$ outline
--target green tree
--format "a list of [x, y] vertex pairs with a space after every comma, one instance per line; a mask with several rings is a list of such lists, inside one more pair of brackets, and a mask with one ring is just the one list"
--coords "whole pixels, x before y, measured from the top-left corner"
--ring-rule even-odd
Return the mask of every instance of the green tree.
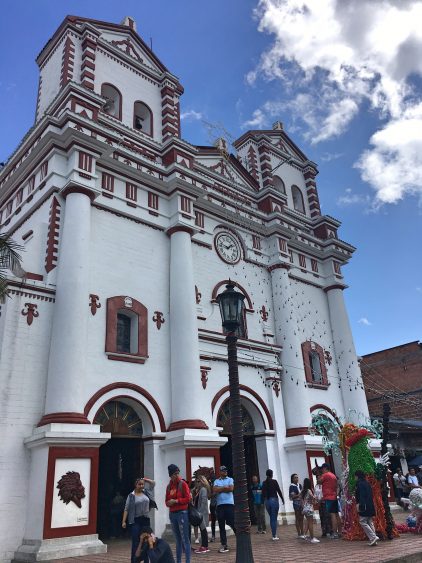
[[8, 292], [7, 283], [8, 285], [7, 274], [8, 270], [18, 277], [24, 277], [25, 273], [21, 266], [21, 257], [20, 252], [24, 249], [12, 239], [10, 235], [6, 234], [0, 234], [0, 301], [3, 301]]

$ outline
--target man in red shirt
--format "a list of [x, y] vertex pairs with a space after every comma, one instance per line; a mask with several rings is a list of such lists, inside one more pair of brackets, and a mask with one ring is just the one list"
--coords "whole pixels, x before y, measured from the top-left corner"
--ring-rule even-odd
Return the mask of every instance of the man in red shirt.
[[336, 476], [331, 472], [328, 464], [325, 463], [321, 465], [322, 473], [320, 477], [318, 477], [318, 482], [322, 487], [322, 493], [327, 512], [330, 514], [332, 526], [332, 538], [337, 539], [341, 537], [342, 523], [339, 514], [338, 497], [337, 499], [338, 491], [338, 481]]
[[171, 463], [168, 467], [168, 472], [170, 479], [166, 492], [165, 502], [170, 511], [170, 521], [176, 542], [176, 555], [177, 563], [182, 563], [182, 552], [185, 551], [186, 563], [190, 563], [191, 559], [191, 549], [189, 529], [188, 507], [191, 497], [190, 491], [187, 483], [181, 479], [179, 467]]

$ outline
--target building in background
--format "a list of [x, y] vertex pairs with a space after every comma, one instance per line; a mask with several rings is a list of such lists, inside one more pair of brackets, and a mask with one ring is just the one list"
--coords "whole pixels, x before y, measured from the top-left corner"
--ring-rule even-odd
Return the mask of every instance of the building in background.
[[[263, 475], [271, 467], [287, 498], [291, 472], [308, 475], [315, 460], [325, 461], [321, 437], [308, 434], [312, 411], [323, 411], [327, 417], [348, 416], [349, 410], [367, 417], [367, 405], [343, 296], [345, 283], [341, 269], [355, 249], [337, 236], [340, 221], [321, 215], [316, 180], [317, 170], [277, 121], [271, 130], [246, 132], [234, 144], [235, 156], [224, 138], [216, 139], [215, 146], [195, 146], [180, 138], [180, 83], [138, 35], [132, 17], [118, 24], [68, 16], [37, 57], [40, 73], [36, 121], [0, 173], [0, 225], [25, 247], [23, 254], [26, 282], [10, 277], [10, 292], [0, 316], [2, 447], [0, 451], [1, 499], [0, 562], [29, 561], [104, 551], [103, 539], [110, 535], [110, 509], [113, 498], [132, 490], [134, 478], [145, 475], [157, 481], [154, 526], [160, 536], [169, 521], [164, 499], [168, 463], [176, 463], [188, 480], [199, 466], [219, 467], [220, 461], [231, 467], [231, 431], [228, 419], [228, 385], [227, 350], [216, 299], [230, 278], [245, 296], [246, 310], [239, 332], [238, 353], [248, 472]], [[288, 501], [287, 518], [294, 513]]]
[[407, 463], [422, 453], [422, 345], [419, 341], [415, 341], [362, 356], [360, 363], [368, 404], [370, 416], [374, 418], [382, 418], [383, 403], [388, 402], [391, 408], [391, 441], [395, 455], [392, 459], [394, 468], [401, 464], [405, 473], [407, 469]]

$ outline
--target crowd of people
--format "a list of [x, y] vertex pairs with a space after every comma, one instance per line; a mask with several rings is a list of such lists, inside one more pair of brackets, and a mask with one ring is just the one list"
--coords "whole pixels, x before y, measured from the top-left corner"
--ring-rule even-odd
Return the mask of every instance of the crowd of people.
[[[217, 550], [221, 553], [228, 553], [226, 525], [236, 534], [234, 512], [234, 481], [225, 466], [220, 466], [218, 477], [211, 473], [208, 477], [198, 474], [190, 485], [181, 478], [179, 467], [171, 463], [168, 467], [169, 481], [166, 490], [165, 503], [169, 510], [170, 523], [176, 544], [176, 563], [182, 563], [183, 553], [186, 563], [190, 563], [192, 553], [203, 554], [210, 552], [209, 542], [216, 542], [216, 522], [218, 522], [221, 547]], [[304, 478], [302, 485], [297, 473], [292, 474], [288, 497], [292, 501], [295, 517], [295, 523], [298, 539], [315, 544], [321, 543], [315, 534], [314, 525], [315, 510], [319, 512], [322, 536], [335, 540], [341, 537], [342, 525], [339, 502], [340, 493], [338, 478], [326, 463], [313, 470], [316, 480], [315, 487], [310, 478]], [[151, 528], [150, 511], [157, 507], [152, 494], [156, 482], [145, 477], [136, 480], [134, 490], [127, 497], [123, 513], [122, 528], [129, 526], [132, 540], [131, 563], [174, 563], [174, 557], [167, 542], [155, 536]], [[280, 502], [285, 503], [279, 484], [273, 477], [273, 470], [267, 469], [265, 480], [261, 482], [258, 476], [254, 475], [250, 487], [254, 515], [258, 534], [267, 534], [265, 510], [269, 517], [272, 542], [280, 540], [277, 533]], [[379, 539], [374, 528], [373, 520], [375, 509], [372, 490], [363, 471], [355, 471], [356, 485], [355, 495], [360, 523], [369, 541], [370, 546], [376, 545]], [[422, 466], [417, 473], [413, 467], [405, 477], [399, 469], [393, 476], [396, 496], [399, 503], [411, 489], [422, 486]], [[207, 537], [209, 523], [211, 527], [211, 538]], [[198, 546], [191, 547], [193, 531], [193, 543]]]
[[406, 510], [408, 509], [408, 502], [407, 500], [412, 489], [422, 487], [422, 466], [417, 467], [410, 467], [408, 472], [405, 476], [400, 468], [393, 475], [394, 489], [396, 502]]

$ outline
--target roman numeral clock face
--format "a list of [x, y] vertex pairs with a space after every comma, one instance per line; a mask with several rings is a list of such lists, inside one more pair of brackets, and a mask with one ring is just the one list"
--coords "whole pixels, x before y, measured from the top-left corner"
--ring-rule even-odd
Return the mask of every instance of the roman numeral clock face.
[[228, 233], [219, 233], [215, 239], [215, 247], [218, 254], [221, 259], [226, 262], [230, 264], [235, 264], [240, 260], [241, 254], [239, 244], [234, 236]]

